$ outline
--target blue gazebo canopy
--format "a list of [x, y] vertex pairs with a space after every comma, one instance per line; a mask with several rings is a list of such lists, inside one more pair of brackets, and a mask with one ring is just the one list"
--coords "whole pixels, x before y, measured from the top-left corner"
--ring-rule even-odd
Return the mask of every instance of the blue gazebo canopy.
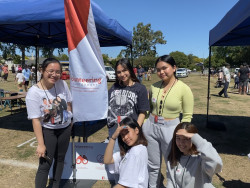
[[224, 17], [209, 33], [209, 46], [239, 46], [250, 45], [250, 1], [248, 0], [239, 0], [239, 1]]
[[[56, 48], [67, 48], [67, 41], [65, 25], [64, 0], [5, 0], [0, 2], [0, 42], [13, 43], [28, 46], [32, 46]], [[126, 46], [132, 44], [132, 33], [123, 27], [114, 19], [109, 18], [100, 8], [97, 4], [92, 1], [91, 3], [99, 40], [100, 46], [104, 47], [111, 46]]]

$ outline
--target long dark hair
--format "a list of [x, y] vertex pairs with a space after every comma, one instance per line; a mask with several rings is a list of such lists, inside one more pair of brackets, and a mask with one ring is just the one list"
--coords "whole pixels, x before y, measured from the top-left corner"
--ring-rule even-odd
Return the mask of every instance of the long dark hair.
[[[62, 73], [62, 66], [60, 62], [60, 61], [55, 58], [48, 58], [44, 60], [41, 66], [42, 70], [42, 72], [44, 72], [49, 64], [54, 63], [58, 63], [60, 66], [60, 70]], [[42, 73], [41, 78], [43, 78], [43, 74]]]
[[[177, 65], [173, 57], [169, 55], [164, 55], [162, 56], [161, 56], [157, 59], [155, 63], [155, 67], [156, 67], [158, 63], [162, 61], [168, 63], [169, 64], [174, 68], [175, 65], [177, 68]], [[176, 75], [176, 70], [174, 73], [175, 78], [177, 78]]]
[[[192, 123], [188, 122], [183, 122], [179, 124], [178, 124], [174, 131], [173, 136], [171, 147], [170, 154], [169, 152], [168, 160], [170, 161], [171, 167], [177, 166], [177, 164], [180, 160], [181, 155], [183, 154], [179, 149], [176, 144], [176, 132], [180, 129], [184, 129], [189, 133], [198, 133], [198, 131], [197, 129]], [[191, 154], [198, 154], [196, 147], [193, 143], [191, 149]]]
[[[143, 144], [141, 145], [147, 146], [147, 141], [142, 131], [142, 129], [137, 122], [137, 121], [130, 117], [127, 117], [123, 119], [120, 123], [121, 126], [128, 126], [133, 129], [136, 129], [136, 127], [139, 131], [138, 136], [138, 138], [135, 144], [136, 145]], [[119, 134], [118, 138], [118, 142], [120, 150], [121, 157], [122, 156], [124, 156], [131, 147], [132, 146], [129, 146], [125, 143], [123, 141], [121, 136]]]
[[124, 85], [118, 80], [117, 72], [117, 68], [119, 64], [120, 65], [125, 69], [128, 70], [130, 74], [131, 80], [135, 82], [139, 82], [139, 81], [136, 76], [133, 70], [133, 68], [128, 59], [124, 58], [121, 59], [116, 62], [115, 69], [116, 79], [115, 83], [120, 85]]

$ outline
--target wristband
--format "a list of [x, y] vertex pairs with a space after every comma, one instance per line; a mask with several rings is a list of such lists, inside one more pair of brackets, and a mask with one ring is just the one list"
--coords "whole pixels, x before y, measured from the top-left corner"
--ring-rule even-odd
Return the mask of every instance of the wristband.
[[116, 138], [115, 140], [112, 136], [111, 139], [114, 139], [112, 140], [116, 141]]

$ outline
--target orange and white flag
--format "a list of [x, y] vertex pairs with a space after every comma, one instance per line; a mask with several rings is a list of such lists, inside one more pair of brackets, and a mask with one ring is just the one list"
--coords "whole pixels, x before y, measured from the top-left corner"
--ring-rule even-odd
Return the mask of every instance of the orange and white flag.
[[89, 121], [103, 119], [107, 118], [108, 100], [108, 96], [106, 76], [103, 60], [101, 52], [92, 10], [90, 0], [64, 0], [65, 14], [65, 22], [67, 34], [69, 56], [70, 82], [70, 88], [72, 93], [73, 103], [72, 101], [73, 111], [73, 116], [74, 122], [83, 121]]

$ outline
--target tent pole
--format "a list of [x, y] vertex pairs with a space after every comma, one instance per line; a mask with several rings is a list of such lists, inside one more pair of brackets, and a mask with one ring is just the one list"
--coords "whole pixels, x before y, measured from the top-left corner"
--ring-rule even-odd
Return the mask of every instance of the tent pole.
[[39, 62], [38, 64], [39, 58], [39, 50], [38, 46], [35, 46], [36, 51], [35, 49], [36, 53], [36, 61], [35, 72], [36, 84], [38, 82], [37, 77], [37, 70], [39, 69], [37, 69]]
[[207, 100], [207, 113], [206, 124], [208, 127], [208, 120], [209, 108], [210, 94], [210, 74], [211, 70], [210, 72], [211, 66], [211, 45], [209, 48], [209, 61], [208, 76], [208, 85]]
[[132, 45], [129, 45], [130, 49], [130, 53], [131, 57], [132, 66], [133, 68], [133, 56]]

